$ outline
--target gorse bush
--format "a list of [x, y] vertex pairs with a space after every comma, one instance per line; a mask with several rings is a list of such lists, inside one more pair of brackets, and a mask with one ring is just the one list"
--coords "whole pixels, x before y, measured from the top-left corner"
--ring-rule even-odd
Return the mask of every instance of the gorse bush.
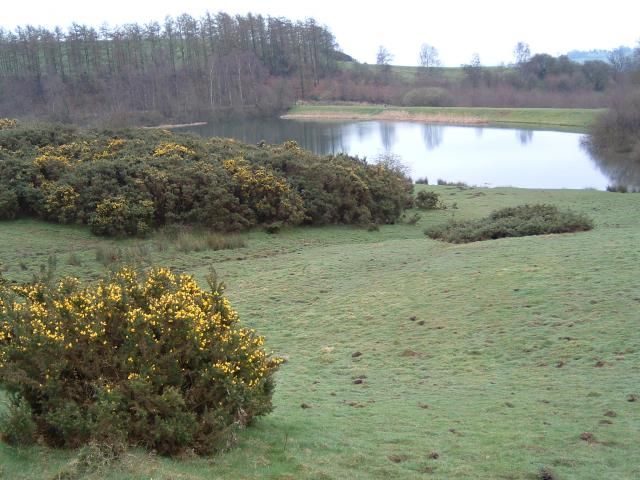
[[440, 195], [434, 192], [426, 191], [423, 190], [417, 193], [415, 201], [415, 206], [420, 209], [425, 210], [431, 210], [440, 208], [444, 208], [440, 198]]
[[229, 139], [205, 139], [156, 130], [86, 131], [48, 125], [35, 127], [20, 126], [0, 132], [0, 220], [29, 216], [56, 222], [88, 224], [95, 234], [114, 236], [144, 235], [156, 228], [176, 224], [197, 225], [220, 231], [236, 231], [256, 226], [309, 224], [370, 223], [394, 223], [411, 200], [412, 184], [403, 171], [385, 163], [372, 165], [363, 160], [346, 156], [319, 157], [299, 148], [294, 141], [279, 145], [248, 146]]
[[209, 291], [201, 290], [192, 277], [159, 268], [142, 275], [124, 267], [96, 286], [81, 288], [76, 279], [66, 277], [55, 286], [39, 283], [16, 286], [2, 285], [0, 292], [0, 386], [12, 395], [12, 406], [3, 424], [5, 440], [23, 444], [38, 437], [53, 446], [73, 447], [92, 442], [139, 445], [166, 454], [175, 454], [186, 448], [205, 453], [226, 446], [235, 428], [249, 424], [257, 416], [266, 414], [272, 410], [273, 375], [281, 361], [265, 353], [262, 337], [240, 326], [237, 314], [223, 295], [223, 286], [211, 277]]
[[484, 219], [465, 221], [452, 221], [446, 224], [426, 229], [425, 234], [431, 238], [442, 240], [453, 243], [464, 243], [508, 237], [515, 237], [556, 233], [565, 233], [589, 230], [593, 228], [592, 220], [583, 215], [568, 211], [561, 211], [553, 205], [535, 204], [507, 208], [496, 211]]
[[7, 130], [13, 128], [15, 128], [18, 124], [17, 120], [13, 119], [5, 118], [0, 118], [0, 130]]

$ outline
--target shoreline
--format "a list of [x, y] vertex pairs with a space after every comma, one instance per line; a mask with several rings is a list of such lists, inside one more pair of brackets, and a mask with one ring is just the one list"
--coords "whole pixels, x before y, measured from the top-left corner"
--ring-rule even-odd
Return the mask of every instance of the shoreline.
[[338, 120], [403, 121], [457, 125], [480, 126], [522, 126], [531, 128], [571, 130], [581, 132], [586, 131], [604, 109], [570, 109], [548, 108], [496, 108], [474, 107], [407, 107], [380, 105], [360, 105], [305, 104], [296, 106], [279, 118], [294, 120], [310, 120], [325, 121]]
[[143, 126], [138, 128], [147, 129], [169, 129], [189, 127], [207, 125], [208, 122], [201, 121], [197, 122], [178, 124], [163, 124], [155, 126]]
[[294, 113], [282, 115], [280, 118], [284, 119], [301, 120], [378, 120], [401, 121], [409, 121], [423, 123], [435, 123], [465, 125], [488, 125], [492, 122], [486, 118], [470, 116], [440, 115], [412, 115], [408, 112], [391, 110], [382, 112], [378, 114], [371, 114], [341, 113], [337, 112], [328, 114], [322, 113]]

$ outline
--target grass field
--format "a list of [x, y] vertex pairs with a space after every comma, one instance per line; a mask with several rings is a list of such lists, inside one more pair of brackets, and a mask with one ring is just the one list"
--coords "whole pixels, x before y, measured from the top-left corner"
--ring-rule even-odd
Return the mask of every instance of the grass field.
[[[390, 65], [389, 67], [393, 76], [403, 81], [409, 82], [414, 81], [420, 73], [420, 67], [414, 66]], [[454, 81], [458, 81], [463, 79], [465, 75], [464, 71], [462, 67], [435, 67], [433, 70], [438, 77]], [[338, 62], [339, 68], [344, 71], [353, 70], [357, 65], [353, 62]], [[374, 64], [370, 64], [365, 68], [381, 72], [384, 67]], [[490, 71], [503, 69], [503, 67], [485, 66], [483, 68]]]
[[[96, 238], [83, 229], [22, 220], [0, 223], [0, 257], [6, 279], [26, 280], [55, 255], [59, 273], [72, 274], [91, 281], [106, 269], [96, 258], [119, 248], [122, 255], [141, 264], [162, 264], [203, 278], [212, 264], [228, 285], [227, 292], [243, 322], [266, 336], [268, 348], [289, 359], [277, 376], [274, 412], [240, 434], [237, 448], [216, 457], [166, 459], [134, 449], [112, 464], [83, 475], [76, 451], [56, 451], [39, 447], [19, 450], [0, 444], [0, 478], [21, 479], [65, 478], [152, 479], [537, 479], [542, 466], [550, 469], [556, 479], [640, 479], [640, 266], [640, 195], [597, 192], [439, 187], [425, 187], [440, 193], [445, 203], [459, 208], [422, 213], [419, 223], [384, 226], [373, 232], [351, 227], [298, 228], [271, 235], [257, 231], [242, 235], [247, 246], [234, 250], [184, 252], [157, 239], [117, 241]], [[596, 229], [574, 234], [506, 239], [457, 246], [425, 238], [424, 228], [451, 219], [478, 218], [497, 208], [535, 202], [553, 203], [592, 216]]]
[[402, 120], [447, 123], [483, 124], [537, 127], [583, 131], [593, 123], [598, 114], [603, 113], [602, 109], [567, 109], [545, 108], [483, 108], [461, 107], [408, 107], [373, 105], [338, 105], [302, 104], [294, 107], [286, 114], [284, 118], [313, 119], [349, 119], [372, 120]]

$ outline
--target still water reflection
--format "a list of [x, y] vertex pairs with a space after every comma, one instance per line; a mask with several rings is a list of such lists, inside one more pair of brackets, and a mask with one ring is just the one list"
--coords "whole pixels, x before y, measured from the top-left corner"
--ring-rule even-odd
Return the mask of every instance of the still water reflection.
[[623, 168], [604, 164], [581, 145], [582, 134], [563, 132], [481, 127], [448, 126], [407, 122], [377, 121], [319, 122], [270, 119], [216, 124], [190, 128], [201, 135], [231, 137], [251, 144], [263, 140], [269, 143], [279, 143], [292, 139], [304, 148], [319, 154], [332, 154], [345, 153], [374, 161], [376, 157], [386, 154], [399, 155], [413, 179], [427, 177], [432, 184], [439, 178], [451, 181], [463, 181], [469, 184], [488, 186], [513, 186], [531, 188], [594, 188], [603, 190], [609, 185], [620, 182], [620, 176], [628, 176], [629, 172]]

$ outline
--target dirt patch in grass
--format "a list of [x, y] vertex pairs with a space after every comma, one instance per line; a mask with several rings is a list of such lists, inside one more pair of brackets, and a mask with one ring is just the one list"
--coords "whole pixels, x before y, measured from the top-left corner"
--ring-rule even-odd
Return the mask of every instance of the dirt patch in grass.
[[391, 462], [396, 463], [401, 463], [407, 461], [409, 458], [409, 456], [404, 454], [392, 454], [394, 455], [390, 455], [387, 457]]

